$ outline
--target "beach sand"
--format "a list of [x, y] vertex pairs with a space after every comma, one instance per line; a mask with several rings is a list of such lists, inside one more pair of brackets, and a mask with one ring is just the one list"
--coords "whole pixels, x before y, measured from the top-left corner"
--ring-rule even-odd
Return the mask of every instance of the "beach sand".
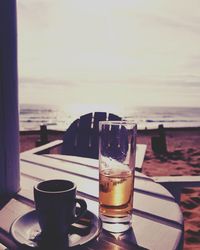
[[[152, 136], [156, 136], [158, 132], [157, 130], [148, 130], [138, 131], [138, 135], [137, 142], [147, 144], [147, 149], [143, 166], [143, 173], [149, 176], [160, 176], [193, 175], [200, 175], [200, 128], [179, 128], [174, 129], [166, 129], [167, 154], [163, 156], [156, 156], [152, 150], [151, 143]], [[181, 210], [183, 211], [185, 231], [184, 240], [184, 250], [195, 250], [200, 249], [200, 188], [188, 188], [183, 190], [181, 197]], [[35, 147], [35, 143], [39, 138], [39, 133], [31, 132], [20, 132], [20, 151], [22, 152]], [[63, 133], [59, 132], [49, 131], [49, 141], [58, 139], [62, 139]], [[56, 154], [58, 151], [54, 151]]]
[[[143, 173], [149, 176], [165, 176], [194, 175], [200, 175], [200, 129], [195, 129], [190, 128], [186, 129], [170, 129], [166, 130], [166, 136], [167, 148], [168, 152], [166, 156], [160, 157], [156, 156], [153, 152], [151, 148], [151, 137], [157, 135], [157, 131], [144, 131], [139, 134], [138, 138], [138, 142], [147, 144], [147, 149], [143, 166]], [[187, 188], [182, 191], [181, 200], [181, 209], [183, 213], [184, 219], [184, 227], [185, 232], [184, 239], [184, 250], [195, 250], [200, 249], [200, 187], [197, 188]]]

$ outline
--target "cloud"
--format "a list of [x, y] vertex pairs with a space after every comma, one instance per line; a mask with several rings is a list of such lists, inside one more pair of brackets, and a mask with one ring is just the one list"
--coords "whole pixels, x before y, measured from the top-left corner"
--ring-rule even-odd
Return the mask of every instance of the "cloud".
[[[106, 92], [115, 86], [117, 92], [122, 87], [128, 103], [134, 100], [140, 103], [141, 96], [150, 95], [149, 102], [153, 102], [154, 99], [161, 102], [166, 89], [172, 92], [174, 96], [173, 101], [182, 100], [174, 91], [180, 91], [181, 87], [193, 89], [193, 93], [200, 85], [199, 63], [200, 53], [200, 36], [199, 32], [200, 16], [199, 12], [200, 2], [195, 0], [190, 1], [170, 0], [133, 0], [129, 1], [111, 0], [61, 0], [57, 1], [51, 0], [46, 1], [36, 0], [18, 0], [18, 21], [19, 73], [21, 85], [30, 84], [51, 86], [51, 90], [63, 99], [73, 100], [77, 94], [76, 88], [85, 93], [86, 99], [94, 101], [99, 97], [88, 97], [88, 95], [95, 94], [95, 87], [99, 88], [98, 91], [103, 95], [102, 86], [107, 86]], [[70, 94], [67, 98], [59, 92], [66, 85]], [[52, 86], [62, 86], [58, 92]], [[120, 99], [119, 95], [112, 93], [116, 99]], [[45, 88], [41, 87], [41, 92], [45, 93]], [[104, 97], [107, 102], [109, 97]], [[192, 102], [193, 98], [187, 97]]]
[[48, 78], [44, 78], [40, 77], [36, 78], [32, 77], [20, 77], [19, 80], [19, 84], [24, 85], [24, 84], [27, 85], [25, 84], [34, 85], [59, 85], [72, 86], [76, 85], [76, 82], [71, 82], [67, 80], [56, 78], [57, 79]]

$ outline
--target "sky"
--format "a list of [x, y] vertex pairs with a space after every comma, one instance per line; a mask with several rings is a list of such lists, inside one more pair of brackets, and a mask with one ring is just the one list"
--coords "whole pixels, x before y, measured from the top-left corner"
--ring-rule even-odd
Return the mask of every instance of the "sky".
[[200, 107], [200, 0], [194, 0], [120, 0], [18, 0], [18, 50], [19, 84], [19, 98], [21, 103], [29, 103], [50, 104], [82, 106], [128, 106], [132, 105], [141, 106], [189, 106]]

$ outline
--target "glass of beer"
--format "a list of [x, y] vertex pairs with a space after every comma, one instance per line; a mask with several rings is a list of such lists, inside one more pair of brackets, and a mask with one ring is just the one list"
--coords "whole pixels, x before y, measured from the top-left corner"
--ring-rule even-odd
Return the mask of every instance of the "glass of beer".
[[99, 124], [99, 215], [103, 223], [103, 228], [108, 231], [113, 232], [123, 232], [127, 230], [131, 227], [132, 223], [133, 198], [134, 184], [135, 156], [136, 158], [136, 143], [137, 125], [130, 121], [101, 121]]

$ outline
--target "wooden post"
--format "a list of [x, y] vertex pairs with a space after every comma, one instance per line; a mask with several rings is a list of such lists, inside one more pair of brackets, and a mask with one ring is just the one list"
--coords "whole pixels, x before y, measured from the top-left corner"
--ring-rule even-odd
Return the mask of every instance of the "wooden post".
[[20, 184], [19, 157], [19, 129], [18, 96], [18, 87], [17, 64], [17, 34], [16, 11], [16, 0], [4, 0], [0, 2], [0, 202], [1, 202], [11, 196], [19, 190]]
[[166, 137], [164, 127], [161, 123], [158, 128], [159, 132], [160, 140], [160, 148], [161, 152], [165, 154], [167, 151]]
[[158, 128], [158, 132], [159, 136], [153, 136], [151, 139], [152, 149], [154, 153], [159, 155], [162, 154], [166, 154], [167, 152], [166, 136], [165, 133], [164, 127], [161, 123]]
[[36, 145], [37, 147], [45, 144], [49, 142], [48, 139], [48, 133], [47, 126], [43, 124], [41, 124], [40, 127], [40, 138], [37, 140]]
[[[48, 143], [49, 142], [48, 139], [48, 133], [47, 126], [45, 124], [41, 124], [40, 127], [40, 137], [36, 142], [36, 147], [38, 147]], [[45, 151], [42, 151], [42, 154], [48, 154], [50, 151], [50, 149], [46, 149]]]

